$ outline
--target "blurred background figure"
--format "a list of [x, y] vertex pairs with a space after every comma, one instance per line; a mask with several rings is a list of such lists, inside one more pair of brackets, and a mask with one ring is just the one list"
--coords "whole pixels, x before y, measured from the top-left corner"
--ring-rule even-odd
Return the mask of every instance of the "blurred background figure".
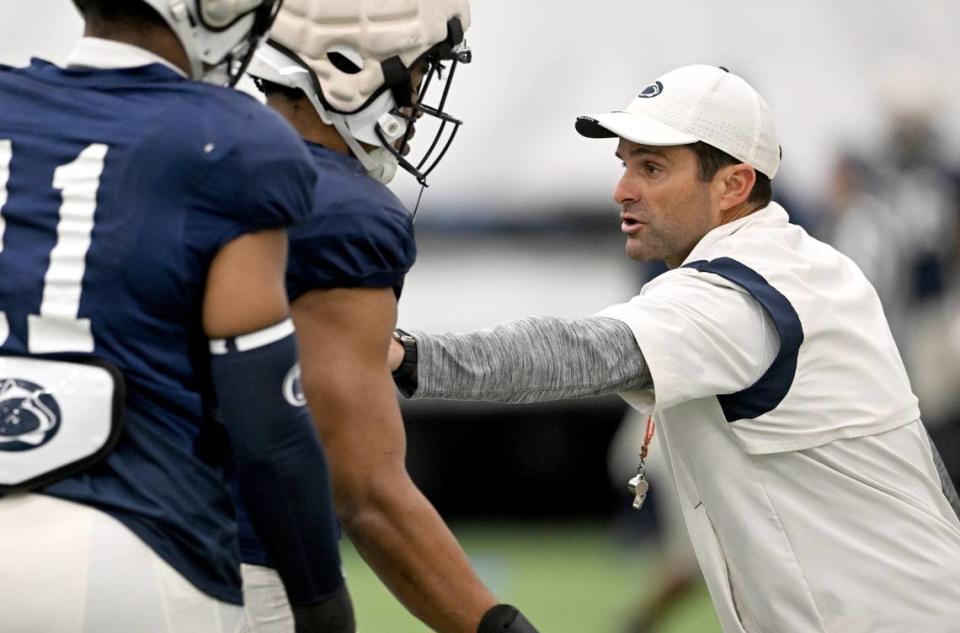
[[910, 276], [903, 264], [908, 258], [903, 238], [906, 214], [899, 214], [888, 198], [881, 190], [882, 182], [878, 173], [867, 163], [864, 157], [849, 153], [840, 156], [837, 160], [830, 181], [828, 210], [815, 230], [829, 242], [856, 262], [874, 285], [880, 297], [895, 337], [900, 341], [905, 313], [910, 302]]
[[925, 308], [943, 299], [956, 265], [959, 191], [956, 166], [949, 160], [938, 119], [939, 101], [921, 68], [902, 62], [894, 65], [883, 79], [879, 97], [879, 109], [885, 113], [884, 130], [879, 138], [863, 147], [847, 148], [836, 162], [828, 195], [828, 212], [823, 229], [824, 237], [857, 262], [877, 288], [900, 343], [909, 346], [910, 334], [903, 330], [912, 310]]
[[938, 446], [954, 481], [960, 480], [960, 369], [960, 280], [957, 275], [960, 258], [960, 168], [955, 159], [957, 146], [949, 142], [942, 118], [944, 99], [935, 88], [926, 66], [915, 61], [899, 60], [886, 69], [878, 90], [878, 108], [886, 115], [882, 131], [874, 141], [844, 149], [835, 163], [822, 224], [817, 228], [822, 237], [853, 259], [876, 287], [922, 406], [925, 423]]

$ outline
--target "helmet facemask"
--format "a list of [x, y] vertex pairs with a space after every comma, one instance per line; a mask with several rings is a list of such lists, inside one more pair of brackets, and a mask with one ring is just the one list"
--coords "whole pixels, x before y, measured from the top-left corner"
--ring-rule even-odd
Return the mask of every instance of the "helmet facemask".
[[[471, 62], [472, 52], [462, 41], [454, 46], [444, 42], [423, 56], [422, 61], [427, 66], [418, 92], [414, 99], [409, 73], [406, 84], [411, 90], [404, 95], [399, 94], [401, 90], [392, 90], [395, 103], [389, 114], [394, 118], [394, 122], [382, 116], [375, 125], [374, 130], [381, 147], [391, 154], [400, 166], [415, 177], [421, 185], [427, 186], [426, 179], [444, 157], [463, 122], [446, 111], [447, 101], [458, 64]], [[410, 151], [411, 143], [415, 133], [429, 141], [429, 145], [415, 157]]]

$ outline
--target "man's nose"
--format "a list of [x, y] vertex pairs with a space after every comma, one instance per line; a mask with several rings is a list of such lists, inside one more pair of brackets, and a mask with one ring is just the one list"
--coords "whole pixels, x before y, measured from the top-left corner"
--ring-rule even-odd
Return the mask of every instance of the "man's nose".
[[639, 197], [639, 193], [628, 173], [624, 173], [617, 183], [613, 191], [613, 199], [621, 206], [637, 201]]

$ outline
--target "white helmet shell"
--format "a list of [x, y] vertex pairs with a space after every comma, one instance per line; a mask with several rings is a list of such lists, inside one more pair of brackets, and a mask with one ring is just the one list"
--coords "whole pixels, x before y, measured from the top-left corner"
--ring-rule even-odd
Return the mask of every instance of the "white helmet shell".
[[239, 73], [230, 68], [231, 64], [243, 65], [269, 27], [277, 6], [281, 0], [142, 0], [160, 14], [177, 36], [184, 48], [191, 66], [190, 76], [194, 79], [211, 83], [224, 84], [231, 83], [238, 78]]
[[[356, 114], [347, 116], [328, 112], [320, 100], [311, 71], [295, 61], [289, 55], [268, 44], [258, 49], [248, 68], [248, 72], [251, 76], [282, 86], [301, 90], [326, 124], [334, 126], [363, 165], [371, 177], [385, 184], [392, 180], [397, 170], [397, 162], [389, 152], [384, 149], [375, 129], [378, 121], [375, 113], [383, 113], [380, 118], [393, 117], [388, 112], [393, 106], [393, 100], [389, 92], [382, 93], [373, 104]], [[401, 137], [406, 128], [405, 123], [394, 119], [385, 127], [398, 126], [391, 132], [387, 130], [388, 138], [395, 139]], [[377, 147], [367, 150], [355, 142], [360, 141]]]
[[[435, 45], [447, 39], [448, 20], [458, 17], [464, 31], [470, 26], [469, 0], [286, 0], [279, 12], [270, 38], [296, 53], [316, 74], [328, 109], [345, 114], [361, 111], [382, 90], [386, 79], [381, 63], [386, 59], [396, 57], [408, 68]], [[331, 61], [330, 53], [339, 53], [359, 68], [359, 72], [344, 72]]]
[[[400, 165], [422, 183], [445, 153], [462, 122], [442, 111], [457, 62], [469, 63], [471, 54], [463, 38], [470, 21], [468, 0], [286, 0], [278, 14], [268, 43], [258, 51], [248, 70], [253, 77], [304, 92], [325, 124], [332, 125], [372, 177], [387, 183]], [[440, 123], [432, 144], [419, 162], [408, 160], [397, 147], [406, 147], [413, 131], [410, 122], [425, 116]], [[422, 103], [433, 75], [441, 83], [445, 62], [450, 64], [440, 101], [435, 108]], [[427, 62], [419, 96], [412, 93], [415, 87], [411, 71], [420, 60]], [[435, 160], [428, 161], [436, 148]]]

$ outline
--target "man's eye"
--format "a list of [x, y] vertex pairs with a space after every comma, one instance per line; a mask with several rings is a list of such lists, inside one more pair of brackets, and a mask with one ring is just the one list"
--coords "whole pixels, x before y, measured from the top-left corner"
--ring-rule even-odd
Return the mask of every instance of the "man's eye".
[[644, 166], [644, 171], [649, 174], [654, 174], [662, 171], [659, 166], [649, 163]]

